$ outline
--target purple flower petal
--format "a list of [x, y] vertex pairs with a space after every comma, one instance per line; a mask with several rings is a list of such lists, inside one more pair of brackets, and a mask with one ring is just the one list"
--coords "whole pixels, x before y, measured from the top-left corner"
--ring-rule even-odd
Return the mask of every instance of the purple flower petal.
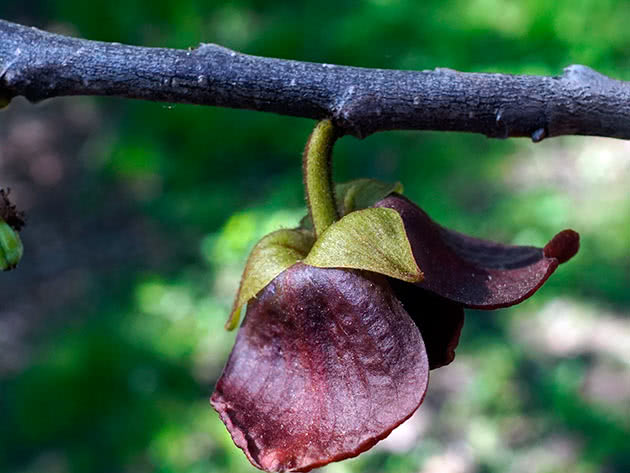
[[432, 221], [428, 215], [416, 205], [400, 195], [392, 194], [374, 206], [394, 209], [401, 215], [417, 262], [425, 277], [423, 281], [413, 285], [426, 289], [469, 308], [486, 309], [495, 309], [516, 304], [531, 296], [555, 270], [559, 263], [566, 261], [574, 255], [579, 247], [579, 235], [570, 229], [560, 232], [544, 249], [527, 246], [511, 246], [472, 237], [444, 228]]
[[250, 302], [233, 350], [211, 400], [236, 443], [255, 466], [267, 471], [306, 471], [331, 462], [358, 455], [385, 437], [416, 410], [422, 401], [427, 387], [429, 370], [425, 347], [419, 331], [383, 277], [351, 270], [323, 269], [297, 263], [279, 275]]
[[429, 366], [431, 370], [447, 365], [455, 359], [455, 352], [464, 323], [464, 309], [462, 305], [444, 298], [436, 294], [419, 288], [412, 284], [401, 281], [390, 279], [390, 283], [396, 295], [422, 334], [429, 361]]

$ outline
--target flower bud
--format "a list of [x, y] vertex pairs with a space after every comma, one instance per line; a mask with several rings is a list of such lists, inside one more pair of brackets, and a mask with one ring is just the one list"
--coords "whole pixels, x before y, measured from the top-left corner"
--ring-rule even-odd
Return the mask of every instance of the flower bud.
[[23, 246], [17, 231], [7, 224], [4, 220], [0, 219], [0, 270], [4, 271], [12, 269], [17, 265], [21, 258], [23, 253]]
[[21, 258], [23, 253], [23, 246], [18, 233], [24, 225], [24, 216], [22, 212], [17, 211], [15, 205], [11, 204], [8, 197], [9, 190], [0, 189], [0, 270], [4, 271], [12, 269], [17, 265]]

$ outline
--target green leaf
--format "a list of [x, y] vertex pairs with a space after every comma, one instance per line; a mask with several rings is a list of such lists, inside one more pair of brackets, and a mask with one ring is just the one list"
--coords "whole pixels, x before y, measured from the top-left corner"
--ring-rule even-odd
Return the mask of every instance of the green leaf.
[[403, 187], [400, 182], [392, 183], [383, 182], [375, 179], [371, 179], [363, 178], [336, 185], [335, 189], [340, 215], [346, 215], [356, 210], [365, 209], [371, 207], [377, 202], [381, 200], [393, 192], [399, 193], [403, 193]]
[[395, 210], [382, 208], [370, 208], [350, 213], [331, 225], [314, 244], [304, 263], [318, 267], [350, 268], [371, 271], [408, 282], [419, 282], [424, 278], [414, 258], [402, 219]]
[[[403, 190], [401, 182], [391, 183], [384, 182], [375, 179], [363, 178], [335, 185], [335, 193], [338, 213], [342, 217], [354, 211], [369, 208], [393, 192], [402, 194]], [[308, 213], [300, 222], [300, 229], [313, 230], [313, 225]]]
[[23, 246], [17, 231], [15, 230], [0, 217], [0, 270], [9, 270], [14, 268], [20, 260], [23, 254]]
[[226, 330], [232, 330], [237, 327], [240, 317], [241, 308], [246, 303], [283, 271], [306, 257], [313, 244], [314, 238], [313, 233], [303, 230], [294, 229], [290, 230], [285, 229], [273, 232], [262, 238], [254, 247], [249, 256], [241, 281], [232, 312], [225, 326]]

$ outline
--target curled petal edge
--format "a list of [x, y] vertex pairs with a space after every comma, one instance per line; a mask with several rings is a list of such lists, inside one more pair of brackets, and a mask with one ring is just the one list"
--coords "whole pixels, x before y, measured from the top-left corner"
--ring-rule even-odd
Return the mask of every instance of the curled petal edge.
[[436, 223], [421, 209], [403, 196], [393, 194], [376, 203], [376, 207], [389, 208], [397, 211], [403, 220], [416, 262], [423, 270], [425, 277], [423, 281], [414, 284], [418, 287], [431, 291], [445, 298], [469, 308], [490, 310], [510, 306], [523, 301], [535, 293], [556, 269], [559, 264], [566, 261], [576, 254], [579, 248], [579, 234], [572, 230], [565, 230], [556, 235], [544, 249], [528, 246], [512, 246], [468, 236], [443, 227]]

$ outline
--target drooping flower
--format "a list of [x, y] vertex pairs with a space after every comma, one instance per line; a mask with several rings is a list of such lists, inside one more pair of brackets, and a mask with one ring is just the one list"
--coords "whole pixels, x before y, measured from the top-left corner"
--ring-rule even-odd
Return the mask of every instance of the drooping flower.
[[[401, 187], [364, 179], [335, 187], [336, 200], [324, 201], [333, 192], [331, 183], [309, 183], [308, 174], [305, 178], [310, 211], [299, 229], [277, 231], [263, 238], [250, 254], [228, 327], [235, 328], [242, 305], [247, 304], [246, 315], [229, 359], [210, 400], [236, 443], [255, 466], [266, 471], [304, 471], [356, 455], [370, 448], [413, 414], [423, 400], [428, 385], [429, 371], [452, 362], [464, 320], [464, 308], [491, 309], [513, 305], [532, 295], [559, 265], [577, 253], [580, 237], [570, 229], [556, 235], [544, 248], [511, 246], [470, 237], [441, 227], [417, 206], [399, 194]], [[305, 170], [310, 169], [307, 157], [322, 150], [322, 157], [329, 159], [332, 128], [323, 121], [312, 136], [305, 154]]]

